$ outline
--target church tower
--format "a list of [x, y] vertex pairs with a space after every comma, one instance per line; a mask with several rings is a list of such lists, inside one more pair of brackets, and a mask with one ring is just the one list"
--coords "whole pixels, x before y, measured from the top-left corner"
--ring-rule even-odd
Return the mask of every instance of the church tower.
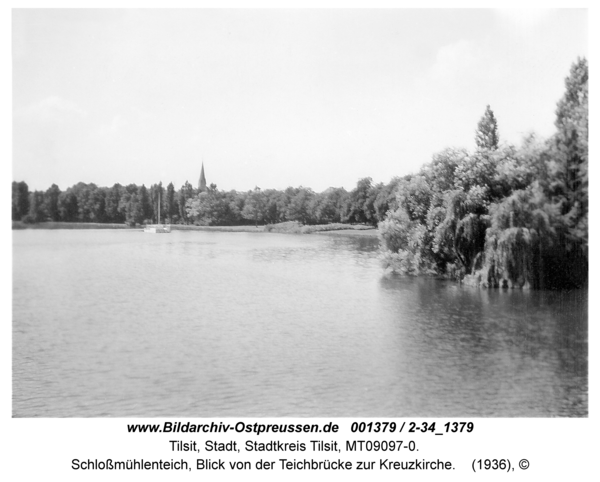
[[206, 180], [205, 176], [203, 162], [202, 164], [201, 173], [200, 175], [198, 187], [199, 192], [204, 192], [207, 190], [206, 185]]

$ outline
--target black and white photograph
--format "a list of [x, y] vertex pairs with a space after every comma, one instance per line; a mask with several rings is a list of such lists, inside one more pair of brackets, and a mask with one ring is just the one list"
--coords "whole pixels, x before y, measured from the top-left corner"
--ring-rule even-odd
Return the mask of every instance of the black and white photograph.
[[55, 9], [12, 9], [12, 418], [347, 418], [588, 418], [588, 11], [584, 9]]

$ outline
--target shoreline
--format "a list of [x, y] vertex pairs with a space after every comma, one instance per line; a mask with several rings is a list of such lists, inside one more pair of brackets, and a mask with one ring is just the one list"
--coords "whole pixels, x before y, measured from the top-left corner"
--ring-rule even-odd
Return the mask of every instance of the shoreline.
[[[172, 224], [171, 231], [205, 231], [222, 232], [267, 233], [290, 234], [317, 234], [336, 235], [367, 236], [378, 237], [378, 229], [373, 227], [367, 227], [360, 225], [355, 226], [349, 225], [342, 227], [338, 224], [326, 225], [308, 225], [303, 227], [307, 229], [293, 231], [284, 229], [277, 229], [277, 225], [257, 226], [248, 225], [226, 226], [207, 226], [185, 225]], [[122, 229], [136, 231], [140, 231], [145, 228], [142, 226], [131, 227], [124, 224], [112, 223], [50, 222], [45, 222], [30, 224], [26, 224], [20, 221], [12, 221], [12, 230], [41, 229], [51, 230], [60, 229]], [[274, 227], [269, 229], [267, 226]]]

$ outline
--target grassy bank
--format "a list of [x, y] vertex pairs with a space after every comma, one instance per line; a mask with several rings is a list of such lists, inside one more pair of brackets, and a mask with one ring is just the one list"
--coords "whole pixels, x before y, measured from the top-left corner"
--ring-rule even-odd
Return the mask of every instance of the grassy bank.
[[264, 227], [265, 232], [269, 232], [299, 234], [327, 233], [352, 234], [368, 235], [377, 236], [377, 231], [373, 226], [359, 225], [352, 225], [339, 223], [335, 223], [322, 225], [303, 225], [295, 221], [286, 222], [277, 224], [269, 224]]

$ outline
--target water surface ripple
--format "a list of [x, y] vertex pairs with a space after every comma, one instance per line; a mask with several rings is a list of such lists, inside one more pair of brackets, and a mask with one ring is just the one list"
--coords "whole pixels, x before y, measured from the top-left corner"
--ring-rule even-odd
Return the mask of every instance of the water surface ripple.
[[378, 263], [378, 240], [367, 237], [176, 231], [168, 235], [151, 235], [129, 230], [26, 230], [13, 232], [13, 415], [19, 417], [238, 416], [390, 417], [517, 416], [588, 416], [587, 292], [484, 291], [437, 280], [386, 276]]

